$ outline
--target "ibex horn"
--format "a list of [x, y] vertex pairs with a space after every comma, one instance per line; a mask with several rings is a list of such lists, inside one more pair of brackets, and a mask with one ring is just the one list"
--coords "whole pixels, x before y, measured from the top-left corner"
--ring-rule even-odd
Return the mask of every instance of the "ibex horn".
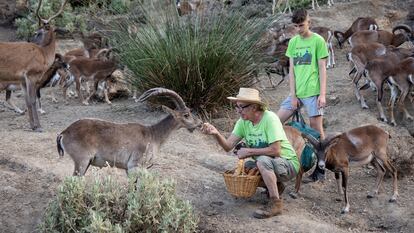
[[154, 96], [165, 96], [170, 97], [170, 99], [174, 101], [175, 104], [178, 109], [185, 109], [186, 107], [184, 102], [182, 98], [175, 92], [171, 90], [164, 88], [152, 88], [143, 93], [139, 98], [138, 101], [142, 102], [148, 99], [149, 97]]

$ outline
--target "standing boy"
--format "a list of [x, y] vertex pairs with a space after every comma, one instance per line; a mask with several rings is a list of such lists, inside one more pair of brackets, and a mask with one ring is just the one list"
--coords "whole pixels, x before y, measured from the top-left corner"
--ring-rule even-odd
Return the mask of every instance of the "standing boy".
[[[326, 103], [326, 59], [328, 56], [328, 52], [325, 40], [319, 35], [310, 30], [310, 19], [308, 13], [305, 9], [301, 9], [294, 12], [292, 18], [292, 22], [298, 29], [298, 35], [294, 36], [289, 42], [286, 54], [290, 61], [289, 74], [290, 95], [282, 102], [281, 107], [277, 113], [281, 121], [284, 122], [293, 114], [295, 110], [304, 106], [309, 117], [310, 126], [320, 133], [320, 138], [324, 139], [323, 120], [323, 109]], [[318, 179], [315, 172], [312, 176], [313, 180]]]

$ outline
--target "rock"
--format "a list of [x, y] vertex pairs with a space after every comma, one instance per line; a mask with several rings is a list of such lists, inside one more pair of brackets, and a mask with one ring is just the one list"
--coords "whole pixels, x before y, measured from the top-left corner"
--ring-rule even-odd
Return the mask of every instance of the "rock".
[[0, 25], [3, 26], [12, 26], [14, 22], [14, 19], [20, 15], [22, 15], [25, 10], [26, 10], [27, 0], [4, 0], [0, 1]]

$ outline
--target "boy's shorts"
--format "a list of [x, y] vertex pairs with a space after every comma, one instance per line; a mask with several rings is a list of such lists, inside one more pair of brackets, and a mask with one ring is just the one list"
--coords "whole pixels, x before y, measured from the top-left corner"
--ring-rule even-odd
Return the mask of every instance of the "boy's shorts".
[[250, 160], [246, 161], [245, 166], [245, 167], [249, 168], [253, 168], [257, 166], [256, 162], [260, 161], [261, 162], [265, 165], [266, 169], [273, 170], [276, 175], [277, 179], [281, 182], [285, 182], [290, 180], [296, 177], [297, 174], [294, 167], [292, 163], [286, 159], [281, 157], [272, 157], [264, 155], [262, 155], [257, 157], [256, 161], [252, 160]]
[[[324, 110], [323, 108], [318, 108], [318, 104], [317, 101], [319, 96], [311, 96], [313, 97], [302, 98], [298, 98], [299, 102], [299, 108], [302, 108], [300, 107], [305, 106], [307, 113], [308, 116], [310, 117], [323, 116]], [[283, 109], [290, 110], [294, 111], [295, 109], [292, 107], [291, 102], [291, 97], [290, 95], [282, 102], [281, 107]]]

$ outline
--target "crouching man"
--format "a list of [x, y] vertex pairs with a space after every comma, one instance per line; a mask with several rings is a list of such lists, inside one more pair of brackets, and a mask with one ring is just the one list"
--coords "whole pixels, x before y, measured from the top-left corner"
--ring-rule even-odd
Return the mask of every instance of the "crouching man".
[[293, 148], [286, 137], [283, 127], [277, 115], [273, 112], [266, 110], [266, 106], [261, 100], [259, 93], [256, 89], [248, 88], [240, 88], [238, 95], [235, 97], [228, 97], [229, 100], [235, 103], [236, 111], [240, 114], [240, 118], [236, 123], [231, 135], [227, 139], [212, 125], [205, 122], [202, 128], [202, 132], [206, 134], [214, 135], [217, 141], [225, 151], [231, 151], [242, 139], [248, 147], [237, 150], [236, 154], [239, 159], [251, 158], [253, 160], [246, 161], [245, 166], [251, 168], [257, 166], [261, 174], [269, 195], [269, 201], [264, 207], [254, 212], [253, 216], [257, 218], [268, 218], [282, 213], [283, 205], [280, 195], [284, 188], [283, 182], [290, 180], [295, 177], [299, 170], [299, 161]]

